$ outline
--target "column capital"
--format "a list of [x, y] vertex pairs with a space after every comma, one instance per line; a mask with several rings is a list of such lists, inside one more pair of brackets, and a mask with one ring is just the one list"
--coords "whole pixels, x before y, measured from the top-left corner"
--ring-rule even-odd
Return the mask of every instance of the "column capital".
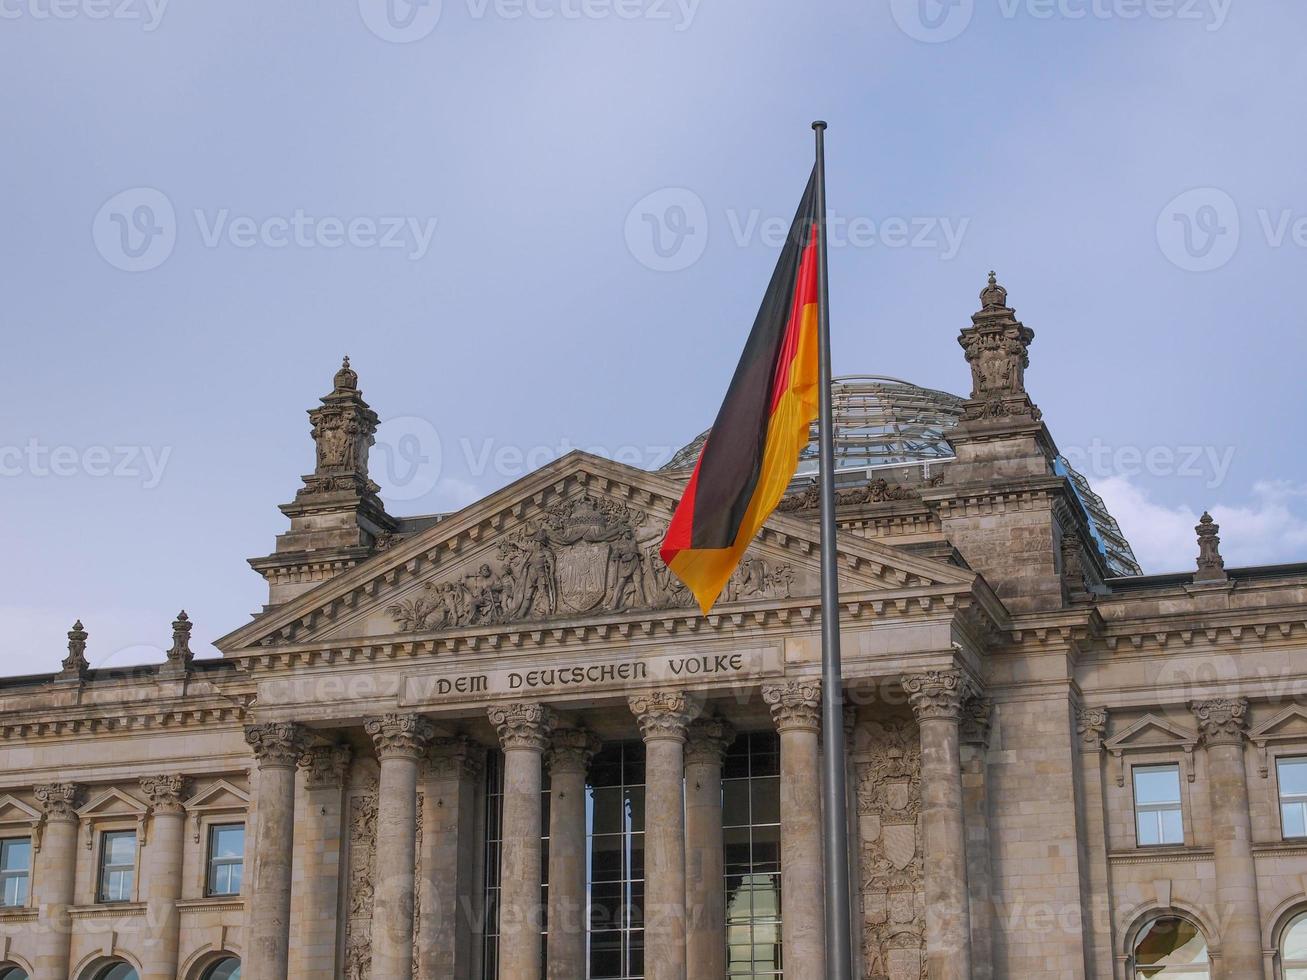
[[988, 744], [993, 712], [993, 702], [988, 698], [976, 694], [964, 700], [961, 707], [960, 730], [960, 738], [963, 743], [983, 746]]
[[343, 786], [352, 757], [352, 750], [348, 745], [340, 744], [312, 745], [301, 755], [297, 762], [298, 768], [305, 773], [305, 787], [310, 788], [338, 788]]
[[692, 717], [691, 705], [685, 693], [680, 691], [657, 691], [628, 697], [628, 703], [639, 725], [644, 741], [665, 740], [685, 741], [687, 727]]
[[1248, 701], [1243, 698], [1223, 698], [1192, 702], [1191, 708], [1205, 742], [1210, 745], [1219, 744], [1241, 744], [1248, 722], [1247, 715]]
[[160, 775], [141, 777], [139, 781], [142, 791], [150, 802], [152, 813], [177, 814], [185, 813], [183, 802], [185, 779], [181, 774], [162, 774]]
[[75, 803], [80, 788], [78, 784], [68, 782], [35, 784], [33, 792], [45, 818], [49, 820], [77, 821], [78, 817], [75, 810]]
[[1101, 749], [1108, 726], [1108, 713], [1106, 707], [1078, 707], [1076, 713], [1077, 732], [1084, 745], [1092, 749]]
[[546, 765], [551, 773], [572, 772], [585, 773], [593, 756], [602, 748], [602, 741], [590, 731], [583, 729], [560, 729], [553, 732], [552, 740], [546, 756]]
[[483, 773], [486, 755], [485, 747], [465, 736], [456, 736], [448, 738], [439, 738], [433, 741], [430, 757], [430, 772], [435, 778], [476, 779]]
[[366, 720], [364, 730], [372, 739], [378, 759], [400, 758], [419, 759], [427, 753], [435, 735], [434, 726], [425, 716], [418, 714], [399, 714], [389, 713]]
[[252, 749], [260, 768], [293, 768], [307, 747], [309, 738], [307, 731], [298, 724], [281, 722], [245, 726], [245, 739]]
[[728, 721], [719, 717], [697, 719], [690, 723], [687, 729], [687, 743], [685, 751], [685, 761], [687, 765], [695, 763], [721, 765], [728, 749], [736, 735], [735, 727]]
[[547, 706], [537, 702], [517, 702], [488, 709], [489, 719], [496, 728], [503, 750], [528, 749], [542, 753], [548, 748], [550, 734], [555, 724], [554, 712]]
[[961, 670], [954, 668], [902, 675], [901, 682], [917, 720], [940, 719], [960, 721], [963, 701], [972, 694], [972, 684]]
[[816, 680], [793, 680], [780, 684], [763, 685], [762, 690], [763, 701], [769, 706], [774, 723], [779, 731], [808, 731], [819, 732], [821, 727], [821, 683]]

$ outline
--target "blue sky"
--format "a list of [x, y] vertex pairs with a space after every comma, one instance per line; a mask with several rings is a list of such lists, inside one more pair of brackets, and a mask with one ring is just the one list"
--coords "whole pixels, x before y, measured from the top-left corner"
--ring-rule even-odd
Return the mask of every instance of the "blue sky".
[[197, 647], [246, 621], [265, 593], [244, 559], [269, 552], [311, 453], [306, 416], [347, 352], [384, 423], [375, 474], [397, 514], [456, 508], [575, 445], [650, 465], [710, 422], [775, 258], [768, 227], [791, 214], [811, 162], [811, 119], [829, 119], [829, 206], [845, 233], [831, 250], [836, 373], [882, 373], [965, 394], [969, 374], [955, 340], [991, 267], [1036, 335], [1027, 382], [1057, 441], [1105, 495], [1149, 571], [1190, 567], [1196, 515], [1213, 507], [1232, 564], [1307, 559], [1307, 466], [1291, 448], [1302, 412], [1307, 192], [1302, 182], [1305, 6], [1216, 0], [902, 0], [805, 3], [757, 0], [348, 0], [333, 4], [140, 0], [0, 0], [4, 208], [0, 239], [5, 361], [0, 488], [4, 498], [0, 673], [55, 670], [73, 618], [83, 618], [96, 664], [160, 658], [179, 607], [196, 620]]

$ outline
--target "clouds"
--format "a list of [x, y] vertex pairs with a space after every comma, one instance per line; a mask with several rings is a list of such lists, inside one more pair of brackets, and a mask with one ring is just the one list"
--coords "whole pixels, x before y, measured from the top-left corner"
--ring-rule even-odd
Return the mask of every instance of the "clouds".
[[[1228, 568], [1297, 561], [1307, 556], [1307, 486], [1284, 480], [1263, 480], [1254, 484], [1248, 501], [1214, 504], [1208, 508], [1221, 529], [1221, 549]], [[1116, 476], [1094, 481], [1094, 487], [1117, 520], [1147, 573], [1188, 570], [1194, 566], [1197, 549], [1194, 527], [1202, 513], [1186, 505], [1170, 506], [1155, 499], [1151, 492], [1128, 477]]]

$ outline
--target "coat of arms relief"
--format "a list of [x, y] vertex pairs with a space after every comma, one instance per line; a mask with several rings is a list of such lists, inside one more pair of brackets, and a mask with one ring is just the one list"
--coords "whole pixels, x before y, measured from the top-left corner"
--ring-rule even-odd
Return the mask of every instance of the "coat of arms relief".
[[872, 721], [865, 729], [869, 748], [857, 765], [857, 807], [859, 831], [860, 896], [864, 915], [863, 980], [926, 980], [923, 859], [921, 820], [921, 765], [918, 728], [912, 720], [885, 720]]
[[[447, 578], [427, 583], [416, 593], [386, 607], [401, 632], [525, 622], [628, 610], [690, 607], [693, 597], [661, 560], [658, 553], [667, 524], [618, 501], [586, 495], [560, 502], [498, 544], [494, 554]], [[725, 590], [723, 600], [789, 597], [796, 578], [791, 566], [747, 554]]]

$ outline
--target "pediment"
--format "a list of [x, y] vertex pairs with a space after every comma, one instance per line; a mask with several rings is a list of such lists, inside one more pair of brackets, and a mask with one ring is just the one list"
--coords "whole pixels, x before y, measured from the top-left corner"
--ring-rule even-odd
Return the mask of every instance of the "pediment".
[[144, 803], [116, 788], [109, 788], [91, 799], [76, 811], [78, 816], [84, 819], [123, 815], [139, 817], [148, 813], [149, 809]]
[[41, 820], [41, 815], [38, 810], [9, 794], [0, 796], [0, 824], [32, 823]]
[[192, 797], [183, 804], [187, 811], [206, 810], [231, 810], [246, 809], [250, 800], [249, 795], [226, 780], [220, 779]]
[[1249, 732], [1249, 739], [1258, 744], [1285, 739], [1294, 739], [1307, 737], [1307, 709], [1297, 705], [1293, 705], [1286, 708]]
[[1104, 748], [1115, 755], [1128, 750], [1143, 750], [1159, 748], [1180, 748], [1190, 751], [1198, 741], [1197, 733], [1174, 723], [1163, 717], [1149, 713], [1103, 743]]
[[[331, 642], [406, 634], [429, 634], [484, 627], [555, 623], [618, 615], [693, 609], [693, 598], [668, 571], [656, 554], [683, 487], [676, 480], [576, 451], [380, 553], [217, 641], [228, 655], [288, 643]], [[714, 611], [756, 603], [819, 595], [819, 529], [816, 522], [777, 513], [766, 523]], [[840, 538], [841, 589], [845, 594], [939, 588], [964, 589], [974, 584], [976, 574], [947, 564], [913, 556], [853, 535]]]

